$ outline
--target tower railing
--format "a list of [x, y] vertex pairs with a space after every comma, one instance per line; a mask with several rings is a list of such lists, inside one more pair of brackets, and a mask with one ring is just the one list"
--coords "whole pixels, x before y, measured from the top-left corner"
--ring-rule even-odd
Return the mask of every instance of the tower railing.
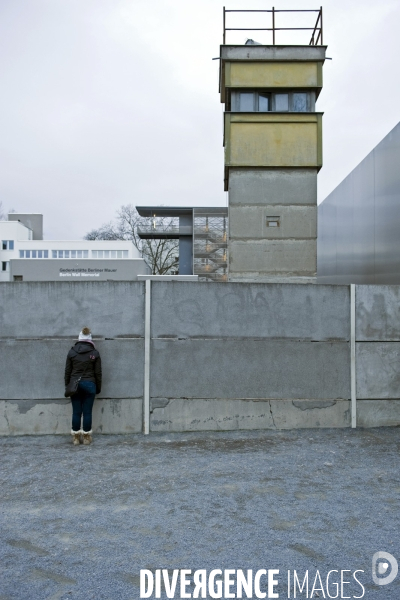
[[178, 237], [192, 235], [193, 231], [193, 227], [189, 226], [170, 225], [166, 226], [162, 224], [156, 224], [152, 225], [143, 225], [137, 228], [138, 234], [140, 238], [145, 235], [154, 234], [154, 238], [158, 235], [165, 234]]
[[[223, 6], [223, 45], [226, 45], [226, 31], [272, 31], [272, 45], [276, 45], [276, 31], [312, 31], [312, 33], [309, 45], [323, 45], [323, 32], [322, 5], [319, 9], [275, 9], [273, 6], [272, 9], [266, 9], [248, 10], [244, 9], [240, 10], [236, 9], [227, 9]], [[272, 18], [271, 27], [255, 27], [249, 28], [239, 27], [226, 27], [226, 17], [227, 13], [270, 13]], [[276, 27], [276, 17], [278, 13], [318, 13], [314, 27]]]

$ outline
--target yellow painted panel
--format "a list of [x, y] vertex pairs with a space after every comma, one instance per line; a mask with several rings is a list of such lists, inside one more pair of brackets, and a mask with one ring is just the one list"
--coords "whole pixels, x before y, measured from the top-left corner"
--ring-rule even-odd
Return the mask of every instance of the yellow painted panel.
[[318, 166], [318, 123], [232, 123], [230, 127], [229, 143], [226, 148], [226, 162], [232, 166], [265, 166], [288, 167]]
[[277, 62], [232, 62], [230, 65], [229, 81], [225, 78], [225, 83], [227, 87], [271, 88], [315, 88], [320, 87], [318, 73], [318, 62], [295, 62], [291, 63]]

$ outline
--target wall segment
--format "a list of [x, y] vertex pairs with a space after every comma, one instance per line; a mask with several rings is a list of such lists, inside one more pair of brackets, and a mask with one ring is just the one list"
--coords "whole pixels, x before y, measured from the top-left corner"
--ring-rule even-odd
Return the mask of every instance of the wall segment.
[[[349, 287], [322, 285], [168, 282], [152, 282], [150, 345], [150, 431], [161, 431], [350, 426], [350, 308]], [[97, 432], [114, 433], [142, 431], [143, 414], [144, 352], [144, 283], [73, 284], [9, 283], [0, 285], [0, 362], [2, 369], [0, 384], [0, 434], [7, 435], [46, 433], [67, 433], [70, 428], [70, 402], [63, 397], [63, 377], [66, 355], [82, 325], [91, 324], [103, 361], [104, 385], [94, 409], [94, 427]], [[398, 372], [400, 337], [397, 286], [357, 286], [356, 293], [357, 418], [359, 426], [400, 425], [400, 383]]]

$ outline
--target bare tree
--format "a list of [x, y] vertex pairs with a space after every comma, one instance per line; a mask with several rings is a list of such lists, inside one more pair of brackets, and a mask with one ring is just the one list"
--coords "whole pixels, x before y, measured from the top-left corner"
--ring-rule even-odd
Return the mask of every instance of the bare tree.
[[149, 229], [150, 226], [157, 231], [164, 231], [173, 227], [177, 227], [177, 220], [173, 218], [158, 217], [152, 218], [151, 222], [146, 218], [140, 216], [134, 206], [130, 204], [121, 207], [117, 212], [117, 217], [115, 222], [110, 222], [103, 225], [100, 228], [92, 230], [85, 235], [83, 239], [92, 240], [130, 240], [139, 251], [153, 274], [172, 274], [177, 273], [178, 265], [178, 240], [174, 239], [141, 239], [138, 234], [138, 229]]
[[99, 228], [92, 230], [84, 236], [84, 239], [89, 240], [122, 240], [126, 239], [118, 230], [115, 224], [111, 222], [104, 224]]

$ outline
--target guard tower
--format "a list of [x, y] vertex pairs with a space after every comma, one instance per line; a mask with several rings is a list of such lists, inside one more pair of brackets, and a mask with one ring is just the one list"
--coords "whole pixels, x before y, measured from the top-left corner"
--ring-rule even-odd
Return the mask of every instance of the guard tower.
[[[322, 165], [322, 113], [315, 112], [315, 104], [322, 87], [322, 71], [326, 48], [323, 44], [322, 9], [306, 11], [270, 10], [246, 11], [223, 10], [223, 44], [220, 48], [220, 99], [224, 103], [225, 191], [229, 191], [229, 264], [228, 277], [230, 281], [315, 282], [317, 258], [317, 174]], [[228, 45], [227, 38], [231, 31], [255, 31], [258, 37], [268, 36], [269, 43], [261, 44], [248, 39], [245, 45]], [[259, 19], [255, 27], [228, 27], [231, 13], [252, 13], [251, 17]], [[306, 45], [277, 45], [277, 39], [284, 31], [292, 33], [296, 30], [307, 36]], [[290, 27], [278, 27], [280, 18], [295, 18], [297, 13], [312, 19], [309, 27], [298, 27], [298, 20]], [[259, 27], [261, 18], [268, 18], [270, 27]]]

